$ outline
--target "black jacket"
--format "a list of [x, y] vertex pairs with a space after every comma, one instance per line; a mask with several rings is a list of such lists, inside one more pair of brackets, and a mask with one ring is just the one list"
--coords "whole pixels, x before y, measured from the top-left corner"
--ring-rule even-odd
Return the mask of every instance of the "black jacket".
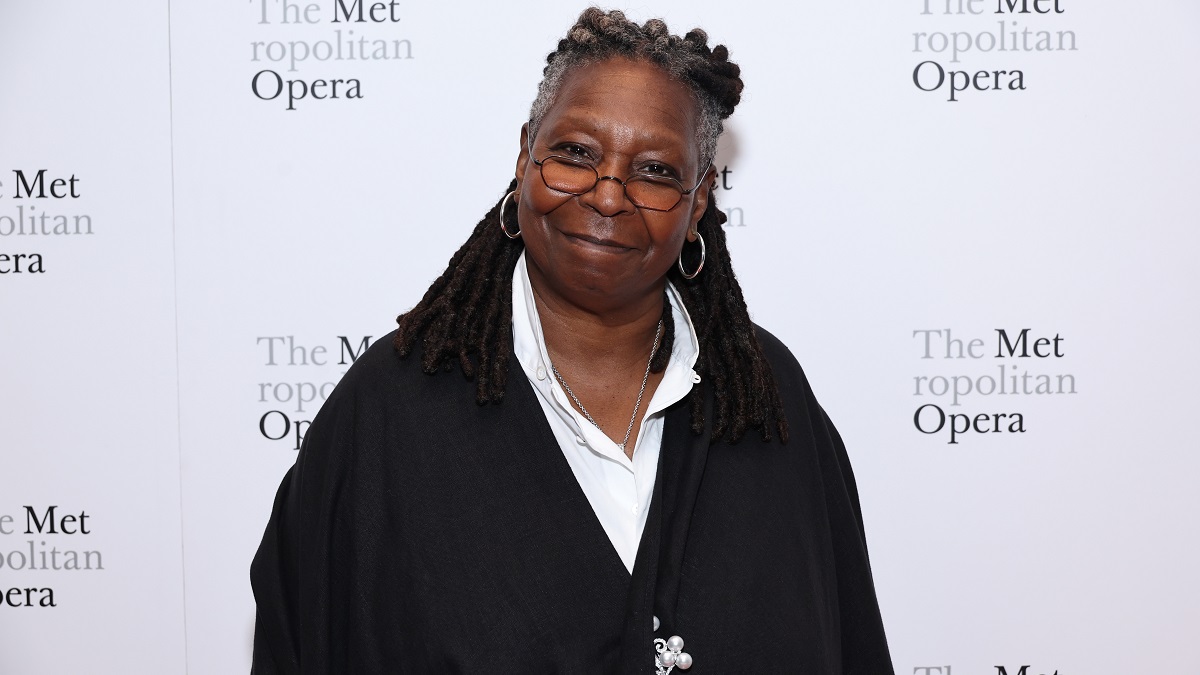
[[[250, 574], [257, 604], [253, 673], [339, 673], [654, 673], [653, 638], [679, 634], [695, 662], [688, 675], [767, 673], [886, 675], [893, 674], [870, 571], [856, 487], [841, 439], [816, 401], [796, 360], [776, 338], [760, 329], [760, 339], [780, 388], [790, 426], [790, 442], [762, 442], [755, 431], [736, 444], [692, 433], [686, 398], [668, 409], [654, 494], [632, 575], [623, 566], [565, 460], [531, 388], [514, 356], [503, 404], [480, 406], [474, 400], [474, 386], [456, 372], [424, 375], [417, 357], [398, 358], [387, 335], [352, 366], [313, 422], [294, 466], [284, 478]], [[652, 616], [663, 622], [655, 634]]]

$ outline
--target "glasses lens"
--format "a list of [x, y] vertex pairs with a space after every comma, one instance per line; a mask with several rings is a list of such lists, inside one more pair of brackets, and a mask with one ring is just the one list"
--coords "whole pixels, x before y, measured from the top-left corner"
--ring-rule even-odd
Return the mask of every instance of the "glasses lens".
[[626, 192], [630, 200], [639, 207], [655, 210], [668, 211], [678, 204], [682, 197], [682, 190], [678, 184], [672, 180], [648, 177], [634, 177], [627, 181]]
[[573, 162], [549, 156], [542, 164], [541, 171], [543, 179], [547, 186], [552, 189], [572, 194], [582, 194], [588, 192], [595, 186], [598, 177], [594, 169], [587, 165]]

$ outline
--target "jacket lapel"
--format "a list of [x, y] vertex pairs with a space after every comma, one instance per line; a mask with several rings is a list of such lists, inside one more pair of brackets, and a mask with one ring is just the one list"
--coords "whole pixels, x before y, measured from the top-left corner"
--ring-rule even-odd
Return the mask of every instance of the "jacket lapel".
[[510, 351], [510, 367], [506, 405], [496, 406], [497, 411], [505, 418], [501, 426], [501, 433], [491, 441], [508, 447], [508, 457], [527, 458], [523, 470], [535, 476], [537, 480], [546, 490], [566, 497], [561, 504], [567, 511], [564, 515], [575, 525], [562, 535], [576, 538], [583, 550], [594, 550], [596, 555], [592, 556], [597, 573], [603, 572], [604, 578], [623, 586], [629, 582], [629, 573], [579, 484], [552, 431], [534, 391], [514, 355]]
[[662, 505], [662, 458], [660, 453], [659, 467], [646, 524], [639, 545], [627, 598], [626, 619], [622, 643], [622, 673], [645, 674], [653, 672], [653, 613], [658, 564]]
[[713, 405], [711, 390], [705, 386], [704, 416], [708, 423], [701, 434], [694, 434], [691, 429], [690, 407], [686, 398], [669, 411], [665, 424], [658, 484], [662, 486], [661, 532], [655, 608], [662, 625], [660, 637], [667, 637], [680, 631], [676, 614], [681, 585], [683, 564], [696, 501], [704, 474], [711, 441], [711, 420]]
[[[667, 409], [655, 486], [645, 528], [640, 542], [629, 593], [622, 659], [624, 672], [635, 674], [653, 673], [653, 640], [657, 637], [665, 638], [676, 633], [675, 613], [680, 589], [681, 572], [694, 505], [704, 471], [711, 435], [707, 426], [701, 435], [691, 432], [689, 397], [685, 398]], [[711, 395], [705, 387], [705, 419], [710, 417], [712, 409]], [[657, 634], [653, 628], [653, 619], [657, 616], [662, 624]]]

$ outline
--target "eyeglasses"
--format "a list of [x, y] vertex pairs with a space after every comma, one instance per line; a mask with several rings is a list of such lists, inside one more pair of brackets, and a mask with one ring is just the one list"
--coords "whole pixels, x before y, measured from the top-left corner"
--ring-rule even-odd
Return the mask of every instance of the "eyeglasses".
[[627, 198], [637, 207], [657, 211], [670, 211], [686, 196], [695, 191], [699, 184], [686, 190], [681, 183], [672, 177], [645, 173], [635, 173], [624, 181], [614, 176], [600, 176], [593, 165], [582, 161], [557, 155], [550, 155], [541, 160], [531, 158], [539, 168], [544, 184], [552, 190], [574, 195], [582, 195], [592, 191], [601, 180], [614, 180], [623, 186]]

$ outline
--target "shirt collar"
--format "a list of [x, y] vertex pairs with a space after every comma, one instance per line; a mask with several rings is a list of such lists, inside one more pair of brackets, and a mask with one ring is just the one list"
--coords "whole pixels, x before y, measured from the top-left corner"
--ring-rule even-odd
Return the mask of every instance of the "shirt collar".
[[[560, 392], [561, 396], [553, 396], [556, 401], [566, 398], [550, 370], [550, 361], [532, 287], [529, 279], [525, 251], [521, 252], [513, 273], [512, 295], [514, 352], [531, 383], [536, 387], [547, 386]], [[684, 305], [679, 291], [668, 280], [666, 293], [675, 325], [675, 338], [670, 359], [662, 381], [646, 409], [645, 416], [664, 409], [684, 397], [700, 379], [694, 368], [699, 355], [699, 340], [692, 321]]]

